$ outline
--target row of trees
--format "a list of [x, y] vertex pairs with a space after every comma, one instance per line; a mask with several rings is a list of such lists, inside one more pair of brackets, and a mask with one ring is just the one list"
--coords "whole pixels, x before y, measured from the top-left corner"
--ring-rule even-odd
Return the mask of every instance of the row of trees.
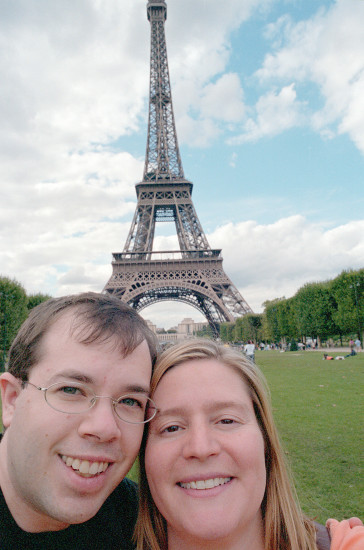
[[248, 340], [274, 342], [286, 342], [294, 339], [304, 341], [308, 336], [319, 341], [331, 339], [340, 339], [342, 344], [343, 337], [358, 336], [363, 343], [364, 319], [364, 269], [356, 271], [352, 270], [343, 272], [334, 279], [323, 282], [309, 283], [300, 288], [292, 298], [278, 298], [264, 303], [264, 312], [260, 314], [249, 314], [237, 319], [235, 323], [223, 323], [220, 328], [220, 336], [223, 341], [235, 342]]
[[[357, 335], [363, 343], [364, 337], [364, 269], [345, 271], [335, 278], [325, 282], [309, 283], [300, 288], [292, 298], [280, 298], [265, 302], [263, 314], [249, 314], [237, 319], [235, 323], [222, 323], [220, 327], [220, 338], [226, 342], [246, 342], [247, 340], [271, 342], [285, 342], [293, 340], [305, 341], [308, 336], [319, 341], [338, 338]], [[0, 370], [4, 370], [5, 362], [10, 345], [20, 326], [32, 308], [51, 297], [42, 293], [27, 295], [20, 282], [4, 277], [0, 277]], [[208, 326], [202, 335], [211, 336], [211, 331]]]
[[27, 317], [30, 310], [43, 301], [48, 299], [50, 296], [41, 293], [28, 295], [20, 283], [7, 277], [0, 277], [0, 367], [0, 371], [4, 370], [8, 351], [13, 340], [20, 326]]

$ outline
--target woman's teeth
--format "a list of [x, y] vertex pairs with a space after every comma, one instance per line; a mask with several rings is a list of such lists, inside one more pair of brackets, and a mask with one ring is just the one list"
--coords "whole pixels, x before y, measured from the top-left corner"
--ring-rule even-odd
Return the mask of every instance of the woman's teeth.
[[193, 481], [186, 483], [179, 483], [180, 486], [185, 489], [196, 489], [201, 490], [210, 489], [229, 482], [232, 478], [231, 477], [228, 477], [224, 478], [215, 478], [204, 480]]

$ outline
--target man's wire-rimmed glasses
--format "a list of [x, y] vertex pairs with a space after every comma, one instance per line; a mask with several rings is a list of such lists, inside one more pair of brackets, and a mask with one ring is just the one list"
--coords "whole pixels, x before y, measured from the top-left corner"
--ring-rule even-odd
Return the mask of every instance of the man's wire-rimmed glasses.
[[24, 381], [22, 386], [30, 385], [44, 393], [45, 400], [50, 407], [57, 411], [68, 414], [81, 414], [86, 412], [94, 406], [99, 398], [103, 398], [110, 399], [115, 413], [119, 419], [128, 423], [135, 424], [144, 424], [153, 419], [156, 414], [157, 409], [152, 399], [143, 393], [134, 392], [123, 395], [116, 399], [108, 396], [97, 396], [90, 387], [84, 384], [72, 381], [68, 381], [55, 383], [45, 388], [36, 385], [28, 381]]

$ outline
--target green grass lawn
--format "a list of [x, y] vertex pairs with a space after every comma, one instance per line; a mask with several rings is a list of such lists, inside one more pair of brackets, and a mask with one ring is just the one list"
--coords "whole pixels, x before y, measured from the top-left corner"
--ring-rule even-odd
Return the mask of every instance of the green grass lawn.
[[265, 374], [270, 388], [275, 419], [278, 426], [283, 444], [293, 471], [298, 494], [303, 510], [311, 517], [323, 522], [329, 517], [344, 518], [352, 515], [363, 516], [364, 512], [363, 459], [363, 389], [364, 353], [348, 358], [343, 361], [323, 361], [323, 352], [293, 352], [283, 353], [272, 351], [256, 353], [256, 361]]
[[[323, 352], [294, 352], [282, 353], [275, 351], [256, 352], [256, 361], [263, 371], [270, 387], [275, 418], [287, 456], [292, 468], [299, 498], [304, 511], [311, 517], [322, 523], [329, 517], [343, 518], [354, 515], [364, 517], [363, 454], [363, 387], [364, 353], [348, 358], [344, 361], [323, 361]], [[136, 480], [137, 469], [136, 464], [128, 476]]]

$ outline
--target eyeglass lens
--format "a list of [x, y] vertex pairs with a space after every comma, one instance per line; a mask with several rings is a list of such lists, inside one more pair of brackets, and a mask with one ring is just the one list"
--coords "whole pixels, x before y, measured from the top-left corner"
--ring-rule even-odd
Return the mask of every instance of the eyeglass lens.
[[[46, 389], [45, 394], [46, 400], [51, 407], [61, 412], [72, 414], [77, 414], [85, 412], [95, 404], [97, 397], [89, 387], [82, 384], [72, 383], [71, 384], [62, 382], [52, 385]], [[123, 420], [130, 423], [143, 423], [148, 421], [154, 417], [156, 411], [153, 403], [146, 395], [137, 393], [131, 393], [122, 396], [116, 400], [113, 400], [114, 409], [118, 417]]]

